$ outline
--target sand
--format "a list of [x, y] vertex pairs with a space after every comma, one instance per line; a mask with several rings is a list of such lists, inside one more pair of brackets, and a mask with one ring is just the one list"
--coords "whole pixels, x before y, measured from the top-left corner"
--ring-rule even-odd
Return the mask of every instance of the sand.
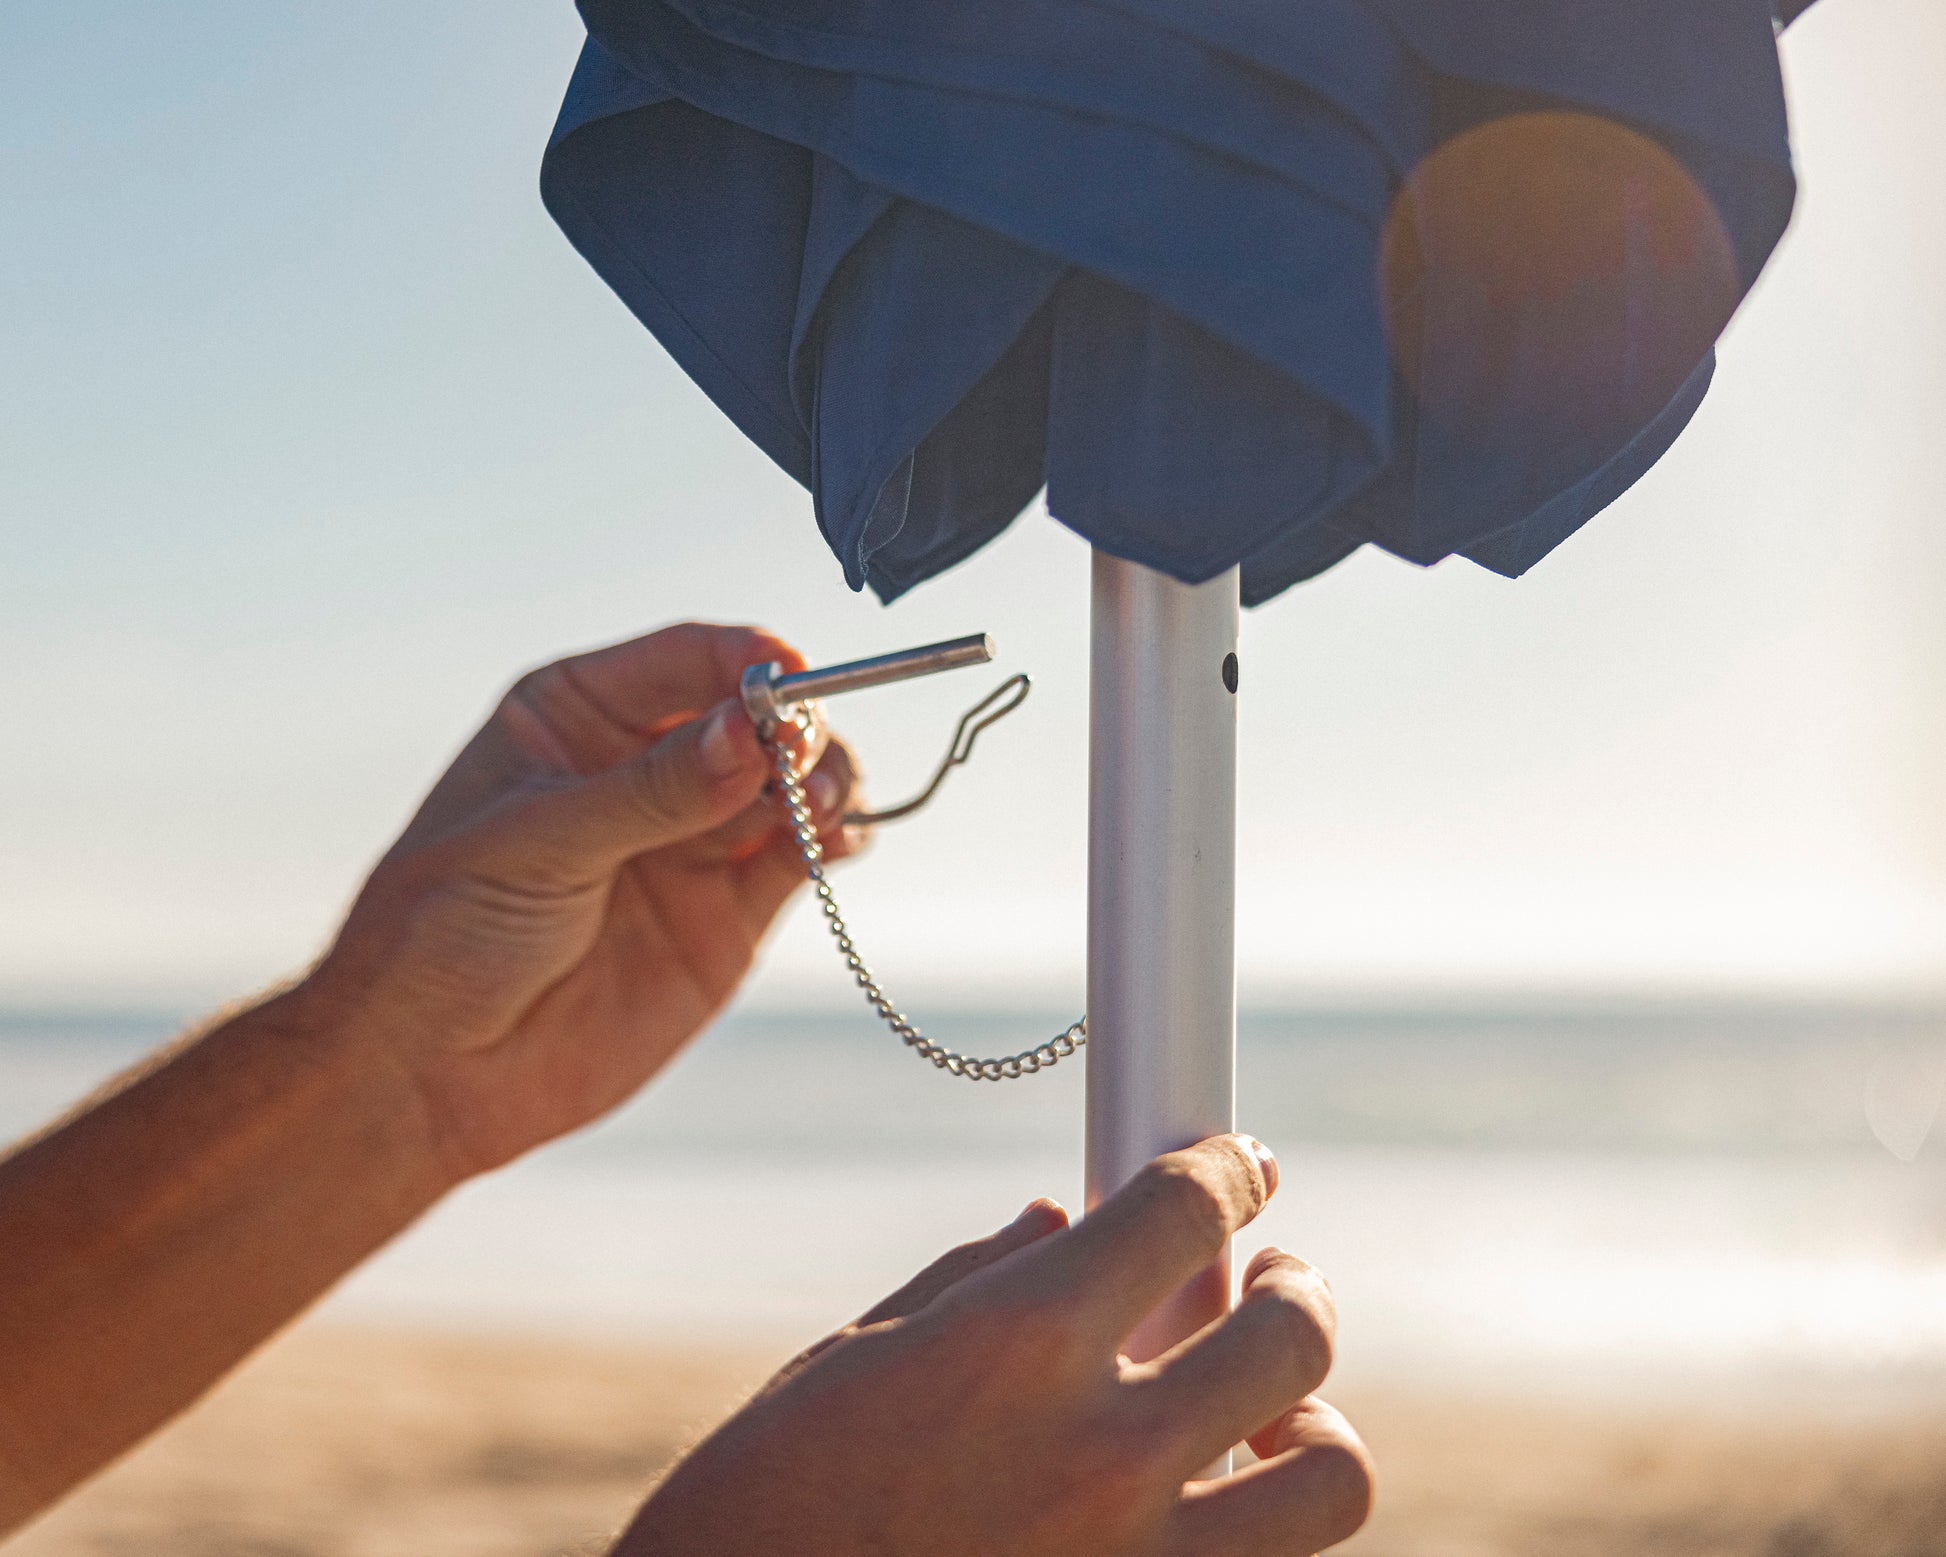
[[[369, 1332], [311, 1323], [285, 1337], [175, 1426], [14, 1539], [6, 1557], [526, 1557], [600, 1552], [660, 1468], [767, 1373], [773, 1358], [671, 1349]], [[1651, 1401], [1601, 1407], [1374, 1390], [1339, 1396], [1374, 1446], [1383, 1474], [1378, 1518], [1345, 1552], [1373, 1557], [1946, 1557], [1946, 1407], [1821, 1419], [1810, 1410], [1688, 1409], [1678, 1418]]]

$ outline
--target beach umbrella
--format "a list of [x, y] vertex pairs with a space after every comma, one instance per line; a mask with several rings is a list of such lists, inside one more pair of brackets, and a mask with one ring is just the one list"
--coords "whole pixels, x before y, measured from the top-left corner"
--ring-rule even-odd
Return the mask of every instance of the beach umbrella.
[[[816, 519], [849, 584], [891, 599], [993, 539], [1044, 489], [1049, 512], [1093, 545], [1087, 1107], [1090, 1204], [1157, 1152], [1232, 1126], [1235, 995], [1233, 925], [1237, 614], [1371, 544], [1423, 565], [1457, 554], [1508, 576], [1523, 573], [1646, 472], [1686, 426], [1708, 387], [1715, 343], [1784, 232], [1795, 197], [1776, 35], [1810, 0], [581, 0], [589, 36], [543, 164], [543, 197], [573, 244], [726, 414], [811, 493]], [[1159, 1350], [1221, 1309], [1228, 1276], [1219, 1270], [1150, 1322], [1135, 1351]]]

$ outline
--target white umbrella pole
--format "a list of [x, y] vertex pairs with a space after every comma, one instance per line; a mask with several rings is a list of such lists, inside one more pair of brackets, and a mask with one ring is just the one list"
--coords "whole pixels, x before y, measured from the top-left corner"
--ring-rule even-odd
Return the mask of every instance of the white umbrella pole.
[[[1236, 649], [1240, 603], [1237, 570], [1197, 587], [1097, 552], [1093, 560], [1090, 786], [1086, 1197], [1092, 1208], [1152, 1157], [1234, 1127], [1235, 977]], [[1132, 1340], [1129, 1354], [1139, 1361], [1166, 1349], [1228, 1309], [1230, 1281], [1227, 1257], [1152, 1315]]]

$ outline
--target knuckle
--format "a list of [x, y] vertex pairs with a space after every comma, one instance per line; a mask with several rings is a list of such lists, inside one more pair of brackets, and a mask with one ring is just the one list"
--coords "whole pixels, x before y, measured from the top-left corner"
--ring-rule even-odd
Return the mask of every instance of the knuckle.
[[1237, 1225], [1250, 1221], [1269, 1199], [1263, 1169], [1243, 1136], [1228, 1134], [1205, 1139], [1170, 1156], [1179, 1158], [1235, 1211]]
[[1141, 1428], [1128, 1421], [1084, 1417], [1081, 1431], [1076, 1434], [1077, 1463], [1086, 1470], [1086, 1481], [1095, 1491], [1108, 1490], [1118, 1499], [1148, 1484], [1152, 1463], [1157, 1459], [1161, 1435], [1155, 1431]]
[[660, 627], [635, 641], [657, 660], [685, 664], [700, 659], [706, 663], [711, 651], [726, 638], [734, 638], [739, 630], [697, 620], [685, 620]]
[[692, 619], [674, 625], [666, 631], [709, 648], [732, 659], [740, 659], [760, 655], [766, 658], [774, 658], [776, 649], [782, 646], [774, 636], [753, 624], [738, 622], [721, 622]]
[[1281, 1282], [1259, 1286], [1244, 1298], [1242, 1310], [1253, 1315], [1257, 1327], [1300, 1383], [1299, 1393], [1306, 1393], [1328, 1375], [1333, 1359], [1334, 1327], [1328, 1310], [1320, 1307], [1318, 1290], [1310, 1283]]
[[1348, 1436], [1306, 1450], [1307, 1474], [1325, 1537], [1317, 1544], [1328, 1545], [1347, 1539], [1368, 1521], [1375, 1502], [1376, 1482], [1370, 1454], [1357, 1438]]
[[510, 685], [501, 700], [502, 708], [533, 709], [546, 701], [550, 688], [562, 677], [561, 662], [555, 661], [529, 669], [518, 676]]
[[1230, 1207], [1224, 1194], [1201, 1170], [1196, 1158], [1187, 1153], [1175, 1153], [1155, 1160], [1138, 1174], [1143, 1199], [1183, 1235], [1201, 1245], [1218, 1247], [1231, 1231]]
[[[1076, 1436], [1074, 1448], [1075, 1490], [1086, 1505], [1085, 1525], [1091, 1534], [1101, 1535], [1126, 1524], [1123, 1540], [1136, 1528], [1155, 1525], [1180, 1486], [1181, 1474], [1175, 1460], [1175, 1446], [1166, 1433], [1125, 1423], [1097, 1422]], [[1103, 1549], [1120, 1550], [1124, 1545], [1116, 1544]]]
[[1213, 1161], [1213, 1171], [1231, 1195], [1245, 1208], [1244, 1221], [1253, 1218], [1269, 1200], [1269, 1189], [1264, 1168], [1247, 1137], [1232, 1133], [1203, 1142], [1198, 1149], [1209, 1154]]

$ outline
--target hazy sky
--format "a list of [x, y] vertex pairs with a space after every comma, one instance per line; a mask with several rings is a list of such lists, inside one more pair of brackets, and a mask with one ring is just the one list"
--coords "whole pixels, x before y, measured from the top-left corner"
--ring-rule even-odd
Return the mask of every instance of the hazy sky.
[[[1038, 691], [927, 818], [895, 832], [843, 884], [859, 937], [894, 990], [1078, 998], [1084, 863], [1086, 555], [1044, 515], [889, 611], [846, 591], [797, 491], [707, 405], [554, 232], [535, 196], [537, 160], [580, 36], [572, 6], [357, 0], [314, 6], [101, 4], [9, 9], [0, 21], [0, 1000], [204, 1000], [265, 980], [306, 957], [417, 794], [514, 671], [555, 654], [688, 615], [763, 620], [823, 659], [987, 628]], [[1247, 620], [1241, 939], [1246, 993], [1533, 982], [1946, 989], [1946, 238], [1946, 124], [1936, 110], [1946, 19], [1938, 0], [1824, 0], [1788, 52], [1805, 188], [1798, 226], [1728, 340], [1717, 390], [1660, 471], [1523, 582], [1362, 557]], [[843, 716], [886, 797], [928, 768], [960, 707], [998, 677], [969, 676], [856, 700]], [[804, 917], [773, 948], [764, 998], [844, 1000], [840, 972]]]

